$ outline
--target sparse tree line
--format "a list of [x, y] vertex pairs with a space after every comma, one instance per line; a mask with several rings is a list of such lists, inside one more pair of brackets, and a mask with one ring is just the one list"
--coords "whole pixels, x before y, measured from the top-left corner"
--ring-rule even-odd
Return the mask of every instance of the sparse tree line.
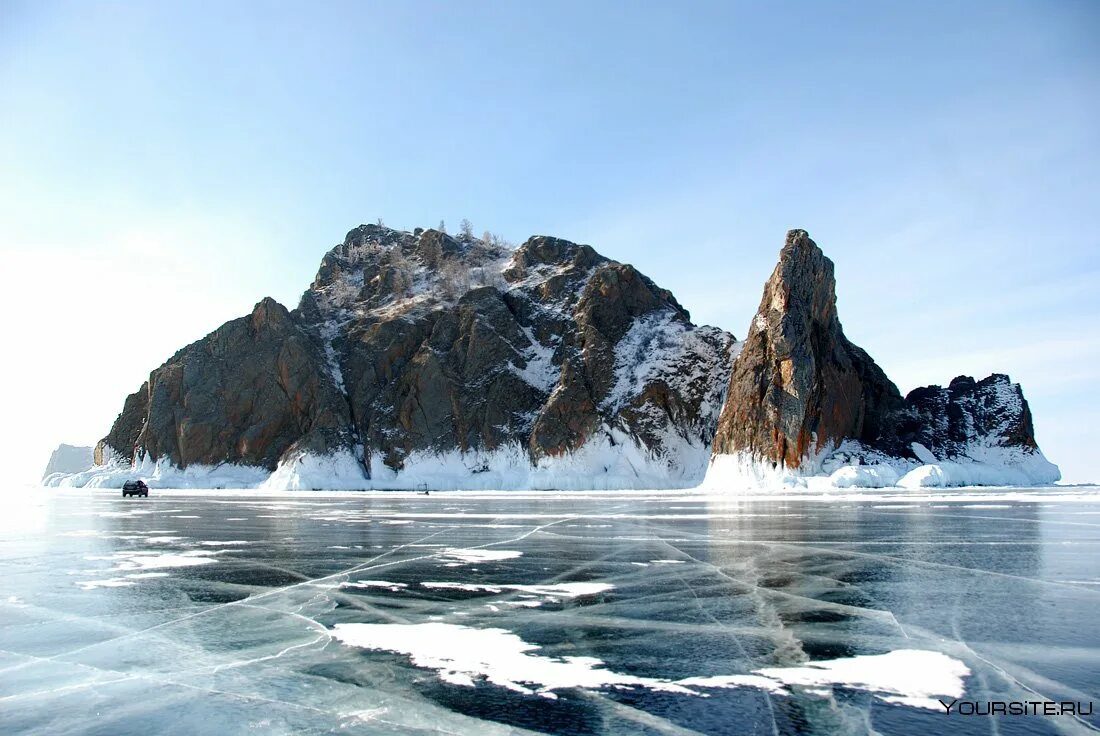
[[[396, 295], [406, 295], [411, 292], [415, 281], [415, 265], [399, 247], [385, 247], [365, 239], [345, 248], [345, 256], [354, 262], [374, 255], [380, 267], [378, 275], [372, 279], [378, 289]], [[458, 258], [439, 258], [436, 270], [440, 294], [448, 298], [458, 298], [471, 289], [489, 286], [503, 288], [507, 285], [497, 266], [470, 266]], [[474, 236], [472, 223], [467, 219], [462, 219], [458, 239], [467, 243], [478, 241], [495, 249], [514, 247], [506, 239], [487, 230], [478, 238]], [[330, 298], [334, 304], [343, 305], [354, 301], [358, 296], [358, 288], [352, 281], [342, 279], [335, 282], [330, 289]], [[437, 229], [442, 233], [447, 233], [445, 221], [441, 220]], [[383, 219], [378, 218], [377, 226], [384, 227]]]

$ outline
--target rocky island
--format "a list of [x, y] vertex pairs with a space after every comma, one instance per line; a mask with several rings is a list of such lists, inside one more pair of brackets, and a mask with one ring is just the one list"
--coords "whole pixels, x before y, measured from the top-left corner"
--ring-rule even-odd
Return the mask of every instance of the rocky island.
[[720, 328], [695, 325], [674, 296], [631, 266], [608, 259], [589, 246], [540, 235], [513, 249], [494, 237], [363, 225], [323, 257], [319, 271], [293, 311], [266, 297], [252, 311], [177, 352], [125, 401], [121, 414], [95, 449], [95, 467], [85, 472], [50, 476], [52, 485], [112, 485], [139, 476], [166, 486], [358, 489], [622, 489], [790, 483], [824, 480], [834, 485], [889, 486], [1050, 483], [1059, 476], [1035, 443], [1030, 411], [1019, 387], [1002, 374], [916, 389], [904, 398], [868, 354], [845, 338], [836, 310], [834, 267], [804, 230], [791, 230], [744, 343]]
[[791, 230], [787, 238], [733, 370], [716, 435], [708, 485], [780, 482], [803, 484], [806, 477], [827, 476], [834, 486], [1030, 485], [1052, 483], [1061, 478], [1058, 469], [1044, 458], [1036, 443], [1030, 410], [1019, 385], [1001, 373], [979, 380], [959, 375], [946, 389], [933, 385], [913, 390], [905, 398], [871, 357], [845, 337], [837, 312], [833, 265], [804, 230]]

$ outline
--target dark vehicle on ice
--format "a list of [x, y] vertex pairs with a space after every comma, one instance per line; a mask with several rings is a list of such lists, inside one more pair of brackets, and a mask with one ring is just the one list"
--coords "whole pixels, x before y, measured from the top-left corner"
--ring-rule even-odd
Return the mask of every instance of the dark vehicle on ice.
[[141, 480], [135, 481], [126, 481], [122, 488], [122, 493], [123, 497], [132, 496], [140, 496], [147, 497], [149, 489], [147, 485]]

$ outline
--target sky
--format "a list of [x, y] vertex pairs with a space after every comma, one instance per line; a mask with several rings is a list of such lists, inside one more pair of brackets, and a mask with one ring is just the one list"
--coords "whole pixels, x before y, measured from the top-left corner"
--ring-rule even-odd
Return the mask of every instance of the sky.
[[1100, 3], [1068, 1], [931, 3], [370, 2], [0, 2], [0, 302], [6, 347], [0, 361], [0, 440], [15, 480], [34, 481], [57, 443], [93, 444], [107, 432], [126, 396], [175, 351], [270, 296], [293, 307], [327, 251], [355, 225], [378, 220], [402, 229], [468, 220], [517, 243], [539, 233], [591, 244], [608, 257], [633, 264], [676, 295], [698, 323], [715, 324], [743, 338], [788, 229], [805, 228], [836, 264], [839, 313], [848, 337], [868, 351], [902, 389], [1002, 371], [1021, 383], [1034, 413], [1037, 441], [1069, 482], [1100, 481], [1100, 391]]

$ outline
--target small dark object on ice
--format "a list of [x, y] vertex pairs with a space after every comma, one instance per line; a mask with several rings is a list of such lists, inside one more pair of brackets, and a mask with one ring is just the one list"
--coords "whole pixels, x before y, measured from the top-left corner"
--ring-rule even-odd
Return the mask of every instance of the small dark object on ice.
[[122, 488], [122, 493], [123, 497], [132, 496], [139, 496], [148, 497], [148, 486], [141, 480], [135, 481], [126, 481]]

